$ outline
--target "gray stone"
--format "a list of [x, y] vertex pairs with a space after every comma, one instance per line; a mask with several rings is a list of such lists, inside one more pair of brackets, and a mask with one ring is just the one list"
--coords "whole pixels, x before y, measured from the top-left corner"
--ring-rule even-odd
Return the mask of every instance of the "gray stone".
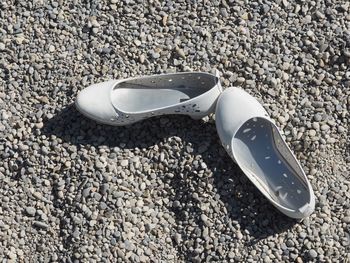
[[316, 131], [312, 129], [313, 130], [309, 130], [309, 134], [311, 138], [312, 137], [316, 136], [317, 132]]
[[350, 224], [350, 216], [346, 216], [342, 218], [342, 222], [348, 224]]
[[343, 133], [347, 130], [342, 126], [338, 126], [338, 131], [339, 133]]
[[309, 252], [308, 251], [310, 257], [312, 258], [316, 258], [317, 257], [317, 253], [314, 249], [310, 249]]
[[25, 210], [27, 214], [27, 215], [31, 216], [35, 216], [36, 210], [34, 207], [26, 207]]
[[321, 125], [321, 130], [324, 131], [328, 131], [330, 127], [326, 124], [322, 124], [324, 125]]
[[42, 229], [46, 229], [49, 228], [49, 225], [43, 222], [38, 221], [34, 221], [33, 224], [34, 226]]
[[127, 160], [122, 160], [120, 163], [121, 166], [124, 167], [128, 166], [129, 165], [129, 161]]
[[126, 250], [131, 251], [135, 250], [135, 248], [136, 248], [134, 244], [133, 244], [128, 240], [127, 239], [124, 243], [125, 247]]
[[93, 194], [93, 198], [97, 201], [100, 201], [102, 197], [102, 195], [100, 193], [96, 192]]

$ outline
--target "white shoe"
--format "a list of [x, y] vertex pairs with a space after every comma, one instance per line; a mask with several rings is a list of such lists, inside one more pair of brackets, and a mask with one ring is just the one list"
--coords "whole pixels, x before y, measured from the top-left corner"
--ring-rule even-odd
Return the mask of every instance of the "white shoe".
[[146, 118], [159, 115], [170, 114], [181, 114], [188, 115], [195, 119], [199, 119], [209, 114], [214, 112], [217, 99], [222, 91], [221, 85], [218, 77], [209, 73], [193, 72], [186, 73], [178, 73], [157, 75], [132, 78], [121, 80], [113, 80], [89, 86], [78, 94], [76, 101], [76, 107], [81, 113], [98, 122], [111, 125], [121, 126], [131, 124]]
[[260, 103], [253, 97], [241, 89], [237, 88], [229, 88], [224, 91], [219, 98], [217, 103], [215, 117], [217, 130], [222, 143], [224, 147], [230, 156], [238, 165], [250, 180], [275, 207], [288, 216], [294, 218], [303, 218], [308, 216], [314, 211], [315, 203], [315, 199], [312, 187], [305, 174], [300, 164], [282, 137], [276, 125], [272, 122], [267, 113]]

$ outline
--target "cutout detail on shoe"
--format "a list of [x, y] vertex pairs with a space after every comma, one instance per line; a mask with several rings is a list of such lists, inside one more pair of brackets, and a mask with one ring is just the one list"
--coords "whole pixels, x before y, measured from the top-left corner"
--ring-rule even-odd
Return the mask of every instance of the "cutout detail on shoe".
[[[113, 88], [111, 96], [112, 103], [115, 108], [121, 111], [129, 114], [146, 112], [163, 108], [175, 106], [180, 103], [190, 100], [212, 89], [217, 83], [217, 78], [205, 73], [201, 74], [201, 76], [186, 73], [182, 74], [173, 75], [170, 77], [166, 75], [162, 76], [154, 76], [134, 79], [125, 81], [118, 84]], [[195, 111], [197, 106], [198, 105], [193, 105], [193, 110], [187, 112]]]

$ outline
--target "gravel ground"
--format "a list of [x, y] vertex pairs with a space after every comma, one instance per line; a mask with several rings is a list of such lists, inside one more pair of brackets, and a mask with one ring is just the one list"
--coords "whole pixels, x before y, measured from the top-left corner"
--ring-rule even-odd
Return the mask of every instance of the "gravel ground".
[[[263, 0], [255, 1], [226, 0], [176, 1], [109, 0], [87, 1], [1, 0], [0, 5], [0, 255], [2, 262], [223, 262], [348, 262], [350, 258], [350, 164], [349, 143], [350, 79], [350, 7], [348, 1]], [[260, 194], [228, 156], [219, 142], [212, 116], [196, 122], [185, 116], [156, 117], [127, 127], [111, 127], [98, 124], [81, 116], [72, 104], [78, 91], [90, 84], [109, 79], [168, 72], [197, 70], [209, 72], [215, 69], [220, 70], [223, 87], [240, 86], [259, 99], [284, 132], [289, 143], [300, 160], [314, 188], [317, 201], [314, 214], [300, 222], [288, 218], [280, 213]]]

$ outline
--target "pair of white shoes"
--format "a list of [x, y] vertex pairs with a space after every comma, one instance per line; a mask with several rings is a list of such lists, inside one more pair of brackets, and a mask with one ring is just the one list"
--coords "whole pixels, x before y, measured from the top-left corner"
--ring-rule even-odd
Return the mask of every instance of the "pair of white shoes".
[[241, 89], [237, 88], [229, 88], [223, 91], [218, 76], [206, 73], [196, 72], [158, 75], [109, 81], [93, 85], [81, 91], [78, 95], [76, 102], [76, 107], [81, 113], [94, 120], [101, 123], [119, 126], [127, 125], [153, 116], [169, 114], [181, 114], [188, 115], [195, 119], [199, 119], [215, 111], [216, 126], [222, 144], [230, 156], [239, 166], [250, 180], [273, 205], [283, 213], [292, 218], [303, 218], [310, 215], [314, 211], [315, 199], [312, 188], [300, 164], [284, 140], [278, 128], [272, 121], [260, 103], [253, 97]]

